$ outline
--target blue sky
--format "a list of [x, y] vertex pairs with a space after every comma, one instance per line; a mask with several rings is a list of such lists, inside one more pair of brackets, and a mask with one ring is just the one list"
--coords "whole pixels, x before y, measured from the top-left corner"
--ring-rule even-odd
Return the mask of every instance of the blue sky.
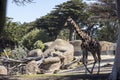
[[27, 4], [25, 5], [27, 6], [18, 6], [14, 3], [12, 3], [12, 0], [8, 0], [7, 7], [7, 14], [6, 12], [7, 17], [11, 17], [14, 19], [12, 21], [24, 23], [22, 22], [30, 22], [36, 20], [36, 18], [40, 18], [42, 16], [47, 15], [45, 14], [50, 13], [51, 9], [52, 11], [54, 7], [55, 9], [55, 5], [58, 5], [64, 2], [68, 1], [70, 0], [34, 0], [35, 3]]
[[[22, 22], [20, 23], [26, 22], [30, 22], [36, 20], [36, 19], [41, 17], [42, 16], [46, 15], [48, 13], [53, 10], [54, 7], [55, 9], [55, 5], [58, 5], [64, 3], [62, 2], [70, 1], [68, 0], [32, 0], [36, 3], [26, 4], [26, 6], [18, 6], [14, 3], [12, 3], [12, 0], [8, 0], [7, 7], [7, 14], [6, 12], [7, 17], [10, 17], [14, 19], [11, 21], [18, 22]], [[87, 0], [82, 0], [85, 1]]]

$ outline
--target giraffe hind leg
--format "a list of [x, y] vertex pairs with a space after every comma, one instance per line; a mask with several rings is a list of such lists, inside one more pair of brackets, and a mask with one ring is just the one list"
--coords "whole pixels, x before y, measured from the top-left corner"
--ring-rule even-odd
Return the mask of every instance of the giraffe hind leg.
[[94, 57], [94, 62], [92, 68], [91, 67], [91, 72], [92, 74], [95, 66], [95, 64], [96, 64], [98, 59], [97, 58], [96, 54], [94, 53], [92, 53], [93, 59]]
[[101, 58], [101, 52], [100, 48], [97, 52], [98, 62], [98, 70], [97, 74], [99, 74], [100, 70], [100, 66]]
[[91, 70], [91, 74], [92, 74], [96, 63], [95, 61], [94, 63]]
[[91, 74], [93, 73], [88, 69], [87, 64], [83, 62], [84, 65], [86, 70]]

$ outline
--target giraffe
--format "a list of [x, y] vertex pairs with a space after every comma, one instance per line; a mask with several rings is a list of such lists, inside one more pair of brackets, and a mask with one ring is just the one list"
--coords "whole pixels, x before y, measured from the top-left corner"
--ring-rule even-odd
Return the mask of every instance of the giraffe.
[[[100, 57], [101, 53], [101, 47], [99, 41], [96, 40], [92, 38], [85, 32], [81, 30], [74, 20], [70, 17], [68, 17], [66, 22], [65, 22], [64, 26], [69, 26], [67, 25], [74, 27], [74, 29], [81, 39], [82, 43], [81, 44], [82, 54], [83, 52], [82, 60], [83, 64], [88, 72], [91, 74], [93, 73], [93, 69], [94, 69], [96, 63], [98, 62], [98, 69], [97, 73], [99, 74], [100, 70], [100, 66], [101, 56]], [[94, 59], [94, 63], [90, 71], [87, 66], [87, 62], [88, 52], [92, 52], [91, 53]]]

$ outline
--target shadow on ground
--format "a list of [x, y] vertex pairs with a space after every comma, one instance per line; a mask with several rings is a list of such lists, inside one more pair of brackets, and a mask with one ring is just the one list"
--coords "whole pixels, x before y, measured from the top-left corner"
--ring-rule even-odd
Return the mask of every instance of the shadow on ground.
[[2, 75], [0, 76], [0, 80], [108, 80], [109, 74], [110, 73], [105, 73], [107, 74], [91, 74], [93, 75], [87, 74], [73, 75], [67, 75], [63, 76], [65, 75], [59, 76], [52, 75], [42, 76], [26, 76], [28, 77], [22, 76], [23, 77], [19, 76], [6, 76]]

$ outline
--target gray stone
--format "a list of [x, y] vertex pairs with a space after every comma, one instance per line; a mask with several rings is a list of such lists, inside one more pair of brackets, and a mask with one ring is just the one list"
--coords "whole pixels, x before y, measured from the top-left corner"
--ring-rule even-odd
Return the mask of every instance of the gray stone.
[[37, 72], [39, 72], [38, 66], [36, 61], [32, 60], [34, 61], [30, 61], [26, 66], [26, 74], [30, 75], [33, 74], [37, 74]]
[[27, 56], [30, 57], [40, 57], [43, 53], [41, 49], [33, 49], [35, 50], [31, 50], [28, 54]]
[[5, 66], [0, 66], [0, 74], [3, 75], [7, 75], [7, 70]]
[[82, 54], [81, 45], [82, 41], [80, 40], [74, 40], [69, 42], [74, 46], [74, 56], [80, 56]]
[[53, 44], [49, 45], [49, 47], [44, 53], [44, 55], [51, 55], [51, 56], [55, 53], [59, 54], [57, 53], [59, 52], [60, 53], [59, 58], [61, 54], [63, 58], [64, 56], [64, 62], [63, 60], [64, 64], [66, 64], [72, 61], [74, 57], [74, 48], [72, 44], [71, 44], [67, 41], [61, 39], [57, 39], [53, 42], [51, 43]]

